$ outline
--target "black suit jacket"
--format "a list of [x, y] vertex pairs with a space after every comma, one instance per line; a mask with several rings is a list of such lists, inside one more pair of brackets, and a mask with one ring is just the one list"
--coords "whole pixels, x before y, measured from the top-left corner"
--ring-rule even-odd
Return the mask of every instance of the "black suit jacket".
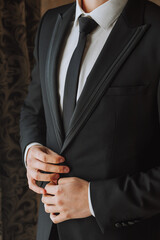
[[[70, 220], [54, 225], [53, 229], [57, 227], [60, 240], [143, 240], [160, 240], [160, 125], [159, 120], [160, 98], [160, 87], [158, 87], [160, 78], [160, 8], [153, 3], [143, 0], [129, 0], [113, 29], [105, 45], [88, 77], [73, 114], [67, 135], [65, 138], [60, 113], [57, 74], [58, 61], [62, 44], [70, 23], [74, 19], [75, 3], [49, 10], [42, 18], [36, 37], [35, 54], [36, 64], [33, 70], [31, 83], [21, 112], [20, 127], [21, 138], [20, 142], [23, 153], [27, 144], [36, 141], [45, 145], [66, 158], [66, 162], [71, 169], [70, 173], [61, 176], [73, 176], [91, 181], [91, 199], [96, 217], [91, 216], [87, 218]], [[41, 202], [40, 203], [38, 225], [37, 240], [47, 240], [51, 231], [52, 223]], [[42, 187], [47, 183], [42, 182]]]

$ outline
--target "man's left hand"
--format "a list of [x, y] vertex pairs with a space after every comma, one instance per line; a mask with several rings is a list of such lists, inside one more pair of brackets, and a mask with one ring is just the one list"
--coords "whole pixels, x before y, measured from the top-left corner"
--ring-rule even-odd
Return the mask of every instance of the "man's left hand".
[[[42, 198], [42, 202], [44, 203], [45, 211], [48, 213], [50, 213], [50, 217], [52, 221], [56, 224], [70, 219], [81, 218], [85, 218], [91, 216], [91, 215], [88, 202], [88, 188], [89, 184], [90, 183], [85, 180], [75, 177], [68, 177], [64, 178], [60, 178], [58, 181], [58, 185], [55, 184], [57, 183], [52, 182], [48, 183], [45, 187], [47, 194], [44, 194]], [[54, 214], [56, 213], [60, 213], [58, 215]]]

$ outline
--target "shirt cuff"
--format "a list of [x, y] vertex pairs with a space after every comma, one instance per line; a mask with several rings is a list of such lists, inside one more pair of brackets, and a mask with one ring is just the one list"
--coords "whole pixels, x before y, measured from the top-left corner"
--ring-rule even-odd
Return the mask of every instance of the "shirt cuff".
[[24, 157], [24, 163], [26, 168], [27, 166], [26, 158], [27, 156], [28, 150], [33, 146], [37, 145], [41, 145], [42, 147], [42, 144], [35, 142], [28, 144], [25, 150]]
[[90, 184], [89, 182], [88, 193], [88, 198], [89, 208], [91, 213], [95, 218], [95, 214], [92, 206], [91, 200], [90, 189]]

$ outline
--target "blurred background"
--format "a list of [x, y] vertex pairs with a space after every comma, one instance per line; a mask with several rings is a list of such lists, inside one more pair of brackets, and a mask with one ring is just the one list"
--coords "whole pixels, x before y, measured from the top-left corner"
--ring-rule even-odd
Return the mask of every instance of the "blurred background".
[[[28, 186], [25, 169], [19, 144], [19, 119], [20, 109], [27, 92], [27, 88], [30, 81], [30, 77], [34, 62], [33, 56], [34, 40], [37, 27], [41, 17], [46, 11], [47, 9], [73, 2], [72, 0], [0, 0], [0, 240], [36, 240], [36, 232], [37, 216], [39, 196], [28, 189]], [[160, 5], [160, 0], [155, 0], [156, 3]]]

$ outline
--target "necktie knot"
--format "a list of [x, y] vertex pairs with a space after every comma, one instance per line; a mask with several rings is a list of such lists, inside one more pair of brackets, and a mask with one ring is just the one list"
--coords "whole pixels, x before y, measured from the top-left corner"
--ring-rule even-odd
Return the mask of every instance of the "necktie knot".
[[84, 17], [79, 17], [79, 21], [80, 33], [84, 32], [86, 35], [92, 32], [98, 25], [92, 18]]

